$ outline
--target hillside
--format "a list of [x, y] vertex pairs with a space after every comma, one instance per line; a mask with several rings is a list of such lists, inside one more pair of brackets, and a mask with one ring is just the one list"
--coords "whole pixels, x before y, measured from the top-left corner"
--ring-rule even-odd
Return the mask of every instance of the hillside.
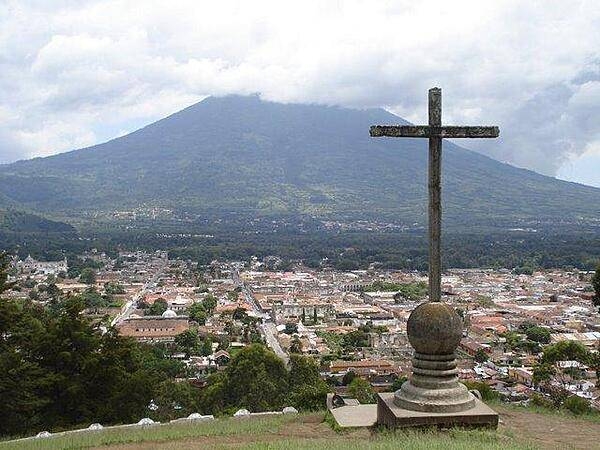
[[393, 449], [397, 448], [454, 450], [459, 449], [511, 449], [594, 448], [600, 438], [600, 432], [595, 421], [587, 419], [547, 412], [541, 413], [521, 408], [499, 405], [494, 405], [501, 417], [501, 424], [497, 432], [489, 431], [471, 431], [455, 429], [440, 432], [424, 431], [373, 432], [366, 429], [359, 429], [336, 432], [325, 422], [323, 413], [304, 414], [297, 416], [276, 416], [246, 419], [220, 419], [215, 421], [189, 424], [182, 423], [130, 429], [121, 428], [16, 442], [0, 442], [0, 449], [38, 449], [83, 448], [97, 447], [127, 449], [240, 448], [299, 449]]
[[47, 219], [38, 215], [12, 210], [4, 210], [0, 209], [0, 232], [33, 233], [60, 232], [60, 233], [73, 232], [74, 228], [68, 224]]
[[[369, 125], [406, 122], [382, 109], [356, 110], [315, 105], [280, 104], [262, 101], [257, 97], [228, 96], [207, 99], [133, 133], [96, 146], [57, 155], [0, 166], [0, 203], [12, 202], [40, 212], [56, 211], [73, 215], [92, 210], [110, 211], [145, 205], [198, 213], [287, 214], [315, 214], [323, 217], [388, 218], [407, 223], [426, 221], [426, 139], [373, 139], [368, 136]], [[456, 224], [490, 223], [502, 225], [541, 220], [574, 222], [580, 218], [600, 220], [600, 189], [558, 180], [504, 164], [445, 141], [443, 183], [446, 221]]]

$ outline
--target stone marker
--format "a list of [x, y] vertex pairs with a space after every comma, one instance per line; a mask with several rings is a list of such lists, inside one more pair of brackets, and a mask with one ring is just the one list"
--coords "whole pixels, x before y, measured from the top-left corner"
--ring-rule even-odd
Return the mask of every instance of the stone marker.
[[284, 415], [287, 414], [298, 414], [298, 410], [296, 408], [289, 406], [283, 408], [282, 412]]
[[246, 409], [240, 409], [232, 416], [237, 417], [245, 417], [250, 416], [251, 413]]
[[462, 336], [462, 321], [453, 308], [441, 302], [441, 170], [442, 138], [495, 138], [500, 134], [497, 126], [441, 126], [441, 89], [432, 87], [429, 91], [429, 126], [372, 126], [369, 133], [373, 137], [404, 137], [429, 139], [428, 187], [429, 197], [429, 301], [415, 308], [408, 319], [407, 328], [408, 339], [415, 351], [412, 362], [413, 371], [411, 376], [396, 393], [378, 394], [378, 424], [396, 427], [415, 426], [478, 426], [497, 427], [498, 415], [478, 399], [458, 380], [455, 353]]
[[147, 426], [152, 425], [156, 423], [158, 423], [149, 418], [143, 418], [136, 424], [142, 426]]

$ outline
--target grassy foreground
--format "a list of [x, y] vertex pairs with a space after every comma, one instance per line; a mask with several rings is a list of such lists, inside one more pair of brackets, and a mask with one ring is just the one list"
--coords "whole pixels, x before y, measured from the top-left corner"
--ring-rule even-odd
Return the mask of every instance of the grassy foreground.
[[443, 431], [425, 430], [391, 431], [383, 429], [354, 429], [341, 432], [336, 431], [324, 420], [325, 414], [320, 413], [240, 419], [229, 418], [209, 422], [168, 424], [145, 427], [118, 428], [10, 443], [0, 441], [0, 450], [11, 449], [70, 449], [100, 447], [127, 449], [154, 449], [233, 448], [268, 449], [341, 449], [345, 450], [370, 448], [377, 449], [432, 449], [449, 450], [486, 449], [597, 448], [600, 441], [600, 429], [594, 421], [561, 414], [541, 413], [521, 408], [493, 405], [500, 414], [501, 423], [497, 431], [455, 429]]
[[334, 449], [361, 449], [366, 447], [380, 449], [397, 448], [400, 444], [403, 448], [420, 449], [471, 449], [475, 447], [485, 449], [517, 449], [534, 448], [513, 442], [509, 437], [488, 431], [453, 430], [446, 432], [423, 431], [391, 432], [383, 430], [373, 433], [367, 430], [352, 430], [340, 433], [333, 431], [323, 420], [325, 415], [316, 413], [296, 416], [276, 416], [260, 418], [238, 419], [231, 418], [193, 424], [168, 424], [145, 427], [122, 428], [72, 434], [12, 443], [6, 442], [0, 443], [0, 449], [69, 449], [130, 444], [125, 448], [189, 448], [200, 445], [206, 448], [239, 447], [258, 449], [311, 449], [315, 448]]

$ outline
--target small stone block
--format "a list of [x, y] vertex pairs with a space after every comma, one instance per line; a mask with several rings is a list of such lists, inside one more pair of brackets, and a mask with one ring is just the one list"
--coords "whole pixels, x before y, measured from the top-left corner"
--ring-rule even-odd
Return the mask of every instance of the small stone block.
[[415, 411], [404, 409], [394, 404], [394, 393], [379, 393], [377, 401], [377, 424], [393, 428], [420, 427], [432, 427], [445, 428], [454, 427], [477, 428], [487, 428], [496, 429], [498, 425], [498, 414], [481, 401], [477, 399], [474, 407], [466, 411], [451, 413], [436, 413]]

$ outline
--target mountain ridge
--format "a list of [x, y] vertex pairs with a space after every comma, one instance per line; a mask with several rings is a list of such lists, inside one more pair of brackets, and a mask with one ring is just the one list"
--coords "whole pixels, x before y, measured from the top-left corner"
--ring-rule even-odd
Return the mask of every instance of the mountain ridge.
[[[427, 203], [426, 181], [427, 165], [426, 139], [373, 139], [367, 134], [371, 124], [409, 123], [382, 109], [355, 110], [334, 106], [287, 104], [263, 101], [256, 96], [225, 96], [208, 98], [124, 136], [93, 146], [43, 158], [21, 161], [0, 167], [0, 206], [3, 199], [40, 212], [58, 211], [79, 214], [86, 211], [125, 209], [140, 205], [165, 207], [202, 214], [307, 214], [323, 217], [345, 216], [394, 218], [406, 222], [424, 222]], [[600, 220], [600, 189], [552, 178], [500, 162], [447, 141], [444, 145], [443, 171], [444, 213], [447, 220], [458, 223], [486, 222], [519, 223], [540, 220]]]

